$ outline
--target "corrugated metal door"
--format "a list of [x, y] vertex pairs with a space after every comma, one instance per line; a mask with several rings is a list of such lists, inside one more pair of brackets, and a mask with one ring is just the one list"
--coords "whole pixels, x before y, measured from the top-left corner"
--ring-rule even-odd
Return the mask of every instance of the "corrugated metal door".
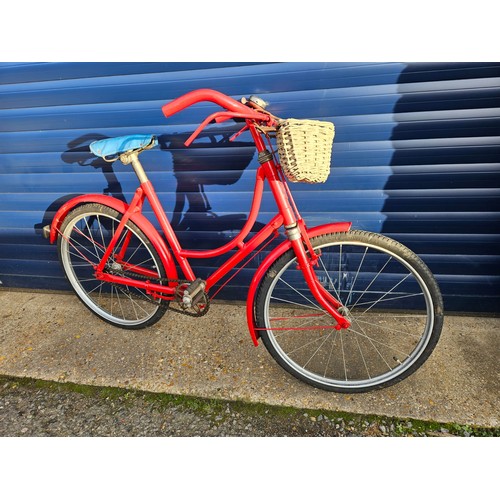
[[[153, 133], [159, 136], [160, 148], [143, 154], [144, 163], [185, 246], [210, 248], [225, 242], [243, 224], [249, 208], [257, 162], [247, 133], [231, 144], [227, 139], [238, 126], [211, 126], [189, 151], [182, 147], [183, 138], [216, 108], [210, 104], [200, 104], [166, 121], [161, 112], [161, 105], [191, 89], [210, 87], [238, 98], [256, 93], [272, 103], [270, 110], [276, 115], [331, 120], [337, 125], [331, 176], [325, 185], [291, 185], [309, 226], [335, 220], [351, 220], [357, 228], [381, 232], [399, 239], [420, 254], [439, 279], [447, 310], [496, 311], [499, 297], [500, 87], [500, 64], [486, 63], [422, 64], [383, 63], [8, 63], [0, 65], [0, 279], [6, 287], [67, 288], [53, 248], [41, 237], [40, 230], [66, 198], [85, 192], [106, 193], [129, 201], [137, 183], [129, 167], [97, 161], [88, 151], [88, 144], [95, 139], [133, 133]], [[240, 274], [221, 297], [244, 298], [249, 271]], [[264, 223], [274, 214], [274, 201], [266, 195], [259, 223]], [[196, 269], [202, 276], [212, 269], [215, 262], [200, 262]]]

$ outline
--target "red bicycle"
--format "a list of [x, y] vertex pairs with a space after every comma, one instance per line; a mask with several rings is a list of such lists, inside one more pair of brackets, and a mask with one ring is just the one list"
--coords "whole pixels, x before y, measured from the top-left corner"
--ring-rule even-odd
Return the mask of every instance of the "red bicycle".
[[[431, 272], [419, 257], [400, 243], [379, 234], [351, 229], [351, 222], [338, 222], [308, 228], [297, 209], [287, 182], [323, 182], [329, 174], [334, 128], [332, 123], [309, 120], [280, 120], [266, 110], [267, 103], [255, 96], [239, 101], [214, 90], [204, 89], [187, 93], [163, 106], [163, 114], [168, 117], [198, 102], [210, 101], [224, 108], [206, 118], [186, 142], [187, 147], [207, 124], [232, 119], [244, 123], [243, 131], [249, 131], [255, 143], [259, 160], [252, 204], [247, 221], [237, 236], [223, 246], [210, 250], [183, 249], [139, 160], [141, 152], [157, 145], [157, 139], [151, 135], [132, 135], [93, 142], [90, 147], [93, 153], [109, 161], [120, 160], [134, 169], [140, 184], [129, 204], [109, 196], [92, 194], [75, 197], [60, 208], [45, 232], [52, 244], [57, 241], [59, 258], [67, 278], [80, 300], [96, 315], [115, 326], [133, 329], [146, 327], [158, 321], [172, 303], [177, 311], [194, 316], [206, 315], [212, 297], [260, 251], [284, 231], [286, 239], [272, 248], [258, 267], [249, 287], [246, 308], [248, 329], [256, 347], [260, 338], [275, 360], [286, 370], [299, 379], [321, 389], [344, 392], [362, 392], [394, 384], [417, 370], [429, 356], [438, 341], [443, 323], [443, 302], [438, 286]], [[261, 229], [248, 239], [259, 212], [266, 180], [277, 204], [277, 214]], [[233, 254], [208, 277], [195, 276], [189, 259], [218, 257], [234, 250]], [[145, 199], [150, 203], [164, 238], [142, 212]]]

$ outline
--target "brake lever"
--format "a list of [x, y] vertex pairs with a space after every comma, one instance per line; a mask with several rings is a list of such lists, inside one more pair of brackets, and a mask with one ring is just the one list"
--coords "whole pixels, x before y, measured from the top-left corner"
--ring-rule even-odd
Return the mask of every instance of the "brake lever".
[[248, 119], [258, 119], [262, 120], [264, 116], [269, 121], [269, 115], [265, 113], [254, 111], [249, 108], [249, 113], [243, 113], [227, 111], [222, 111], [216, 112], [207, 117], [198, 127], [185, 142], [184, 144], [187, 148], [207, 125], [214, 120], [217, 124], [225, 121], [229, 119], [239, 118]]
[[229, 141], [232, 142], [243, 133], [247, 130], [249, 129], [249, 127], [247, 123], [244, 127], [234, 134], [229, 138]]
[[185, 142], [184, 145], [187, 147], [191, 146], [190, 145], [194, 140], [206, 126], [207, 125], [213, 120], [217, 120], [216, 116], [221, 112], [216, 112], [207, 117], [198, 127]]

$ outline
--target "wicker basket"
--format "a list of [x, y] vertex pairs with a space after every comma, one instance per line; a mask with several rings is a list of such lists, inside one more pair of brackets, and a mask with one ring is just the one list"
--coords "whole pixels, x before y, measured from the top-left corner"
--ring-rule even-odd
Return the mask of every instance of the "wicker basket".
[[278, 150], [283, 171], [289, 180], [293, 182], [319, 183], [327, 180], [329, 174], [334, 133], [334, 125], [330, 122], [311, 120], [288, 119], [280, 122], [276, 135]]

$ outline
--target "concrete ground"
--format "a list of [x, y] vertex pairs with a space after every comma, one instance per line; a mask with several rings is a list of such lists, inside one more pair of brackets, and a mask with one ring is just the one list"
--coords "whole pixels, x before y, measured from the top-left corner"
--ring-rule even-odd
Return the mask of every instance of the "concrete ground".
[[215, 303], [203, 318], [192, 318], [169, 312], [151, 328], [135, 331], [118, 329], [102, 321], [86, 309], [74, 295], [33, 291], [1, 290], [0, 295], [0, 374], [102, 386], [126, 387], [149, 391], [232, 400], [239, 400], [297, 407], [492, 427], [500, 426], [500, 387], [498, 357], [500, 350], [500, 318], [446, 315], [442, 336], [433, 354], [415, 374], [393, 387], [368, 393], [351, 395], [325, 392], [311, 387], [291, 377], [275, 363], [262, 344], [255, 348], [247, 331], [244, 306]]

